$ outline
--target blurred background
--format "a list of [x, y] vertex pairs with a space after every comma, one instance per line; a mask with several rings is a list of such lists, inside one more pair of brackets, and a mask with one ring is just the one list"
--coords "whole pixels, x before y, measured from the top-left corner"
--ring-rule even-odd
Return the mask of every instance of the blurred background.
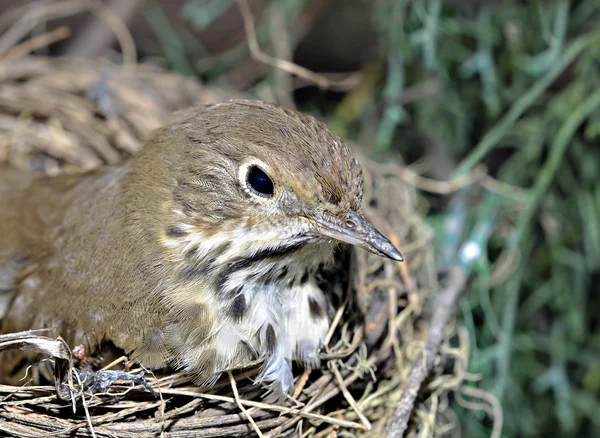
[[[461, 427], [448, 435], [487, 438], [493, 430], [489, 412], [500, 403], [505, 437], [600, 437], [600, 130], [600, 2], [596, 0], [567, 1], [435, 0], [125, 0], [87, 1], [5, 0], [0, 3], [0, 53], [18, 41], [68, 26], [71, 35], [33, 49], [33, 53], [71, 58], [108, 58], [118, 62], [151, 62], [214, 87], [297, 108], [316, 116], [374, 160], [402, 162], [405, 179], [422, 193], [422, 209], [435, 232], [439, 271], [456, 262], [456, 245], [475, 224], [489, 230], [492, 237], [474, 248], [471, 280], [459, 303], [458, 317], [466, 329], [470, 347], [468, 384], [489, 403], [471, 403], [457, 394], [452, 401]], [[36, 22], [20, 35], [18, 23]]]

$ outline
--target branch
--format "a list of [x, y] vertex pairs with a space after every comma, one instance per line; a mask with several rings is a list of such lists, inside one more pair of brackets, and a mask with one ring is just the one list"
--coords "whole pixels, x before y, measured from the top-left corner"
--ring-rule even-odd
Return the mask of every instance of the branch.
[[404, 436], [412, 411], [422, 383], [430, 373], [444, 337], [444, 331], [454, 311], [455, 305], [465, 286], [468, 278], [467, 272], [461, 266], [454, 266], [450, 271], [447, 286], [439, 292], [434, 312], [430, 320], [428, 336], [423, 349], [413, 363], [410, 373], [404, 386], [402, 395], [392, 418], [387, 434], [388, 438]]

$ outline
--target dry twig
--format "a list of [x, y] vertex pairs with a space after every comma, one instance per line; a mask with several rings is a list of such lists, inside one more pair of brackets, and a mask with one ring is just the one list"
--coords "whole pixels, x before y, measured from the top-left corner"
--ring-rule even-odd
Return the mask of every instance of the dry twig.
[[[336, 82], [332, 81], [326, 77], [292, 62], [286, 60], [273, 57], [267, 54], [261, 50], [257, 40], [255, 26], [251, 11], [246, 0], [236, 0], [242, 15], [248, 44], [252, 58], [258, 61], [277, 68], [310, 81], [323, 89], [331, 88], [334, 85], [339, 87], [346, 85], [344, 80]], [[350, 79], [354, 84], [354, 78]]]
[[258, 437], [261, 438], [263, 437], [263, 434], [250, 414], [245, 408], [243, 404], [239, 395], [236, 382], [231, 371], [227, 372], [233, 392], [236, 403], [240, 409], [252, 425]]
[[429, 324], [429, 332], [424, 347], [413, 363], [412, 367], [406, 382], [403, 386], [401, 398], [391, 419], [387, 434], [388, 438], [403, 436], [407, 428], [417, 395], [424, 380], [430, 372], [444, 337], [444, 332], [453, 313], [456, 302], [466, 284], [467, 274], [460, 266], [450, 268], [447, 285], [436, 297], [435, 309]]
[[35, 37], [20, 44], [10, 49], [0, 56], [0, 67], [15, 59], [23, 57], [38, 49], [48, 46], [69, 37], [70, 33], [69, 27], [62, 26], [51, 31]]
[[336, 379], [345, 398], [348, 402], [352, 408], [367, 430], [370, 430], [372, 426], [370, 422], [361, 411], [356, 402], [348, 390], [341, 375], [338, 367], [334, 360], [330, 364], [330, 365]]

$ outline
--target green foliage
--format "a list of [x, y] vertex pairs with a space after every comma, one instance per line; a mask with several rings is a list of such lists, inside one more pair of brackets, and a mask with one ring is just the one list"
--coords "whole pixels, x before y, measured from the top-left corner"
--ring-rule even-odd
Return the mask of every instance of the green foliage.
[[[512, 150], [496, 175], [500, 180], [526, 190], [524, 203], [511, 196], [497, 202], [500, 207], [491, 217], [482, 203], [463, 210], [461, 220], [468, 224], [497, 218], [496, 232], [474, 266], [471, 286], [461, 305], [463, 319], [470, 332], [473, 349], [469, 372], [484, 376], [476, 385], [492, 392], [501, 400], [504, 411], [504, 436], [600, 436], [599, 420], [590, 413], [600, 411], [598, 375], [600, 307], [598, 292], [600, 237], [599, 167], [600, 67], [600, 3], [593, 0], [576, 2], [489, 2], [477, 9], [451, 2], [433, 0], [410, 4], [380, 1], [377, 20], [388, 47], [388, 73], [380, 95], [385, 105], [379, 127], [377, 148], [399, 147], [409, 155], [412, 146], [393, 134], [392, 125], [422, 132], [433, 143], [443, 144], [449, 161], [457, 163], [455, 176], [471, 171], [481, 161], [496, 165], [493, 153], [499, 146]], [[442, 94], [403, 106], [397, 104], [408, 87], [431, 77], [441, 82]], [[490, 430], [483, 414], [462, 410], [463, 436], [489, 436]], [[439, 255], [455, 246], [444, 233], [439, 233]], [[439, 211], [437, 217], [452, 218], [456, 210]], [[389, 7], [402, 9], [391, 15]]]

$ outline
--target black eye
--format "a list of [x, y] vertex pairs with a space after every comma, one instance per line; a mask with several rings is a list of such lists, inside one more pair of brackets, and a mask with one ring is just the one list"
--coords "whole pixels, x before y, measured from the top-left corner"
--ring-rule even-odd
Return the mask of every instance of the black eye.
[[260, 168], [257, 166], [253, 165], [249, 167], [246, 179], [248, 187], [256, 193], [265, 196], [269, 197], [273, 195], [274, 191], [274, 186], [272, 181], [266, 173]]

